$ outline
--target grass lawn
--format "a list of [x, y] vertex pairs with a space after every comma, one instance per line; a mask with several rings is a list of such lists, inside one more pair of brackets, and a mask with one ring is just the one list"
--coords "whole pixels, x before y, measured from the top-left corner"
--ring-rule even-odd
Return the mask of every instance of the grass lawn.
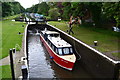
[[21, 14], [18, 14], [16, 15], [5, 17], [2, 18], [6, 20], [7, 19], [9, 19], [10, 20], [17, 17], [21, 16]]
[[[12, 19], [8, 20], [5, 20], [1, 22], [0, 23], [2, 23], [2, 46], [0, 46], [0, 52], [1, 52], [2, 49], [2, 53], [0, 53], [0, 55], [1, 57], [1, 54], [3, 59], [4, 57], [8, 56], [9, 52], [10, 47], [11, 48], [15, 48], [15, 44], [16, 46], [17, 44], [21, 46], [22, 42], [22, 36], [24, 35], [19, 35], [18, 32], [20, 31], [22, 34], [24, 31], [24, 27], [21, 26], [23, 25], [27, 25], [21, 22], [15, 22], [10, 20]], [[1, 42], [1, 38], [0, 40]]]
[[[73, 30], [75, 34], [71, 34], [71, 35], [80, 40], [83, 42], [84, 42], [89, 45], [93, 47], [99, 51], [103, 53], [108, 52], [116, 51], [120, 50], [120, 45], [117, 44], [120, 43], [120, 39], [119, 41], [120, 36], [119, 35], [120, 33], [114, 32], [112, 31], [99, 28], [94, 28], [92, 25], [91, 27], [88, 25], [79, 25], [81, 26], [74, 25], [73, 28]], [[68, 28], [66, 22], [64, 21], [59, 22], [51, 21], [48, 23], [66, 32]], [[93, 44], [94, 46], [93, 41], [98, 41], [98, 46], [96, 47], [93, 46]], [[119, 54], [120, 56], [120, 53], [114, 53], [114, 56], [117, 56], [120, 57]]]
[[0, 69], [3, 69], [1, 71], [3, 72], [0, 72], [0, 77], [1, 77], [4, 79], [2, 80], [7, 79], [10, 78], [8, 79], [11, 80], [9, 79], [13, 77], [11, 77], [11, 72], [10, 65], [3, 65], [5, 66], [0, 66]]
[[[0, 21], [0, 25], [3, 25], [1, 26], [0, 27], [0, 59], [1, 59], [9, 55], [9, 49], [11, 48], [15, 48], [15, 46], [16, 44], [20, 46], [21, 48], [22, 43], [22, 39], [23, 35], [21, 34], [20, 36], [18, 33], [20, 31], [22, 33], [24, 32], [24, 27], [22, 27], [22, 25], [26, 26], [27, 25], [21, 22], [18, 22], [10, 21], [14, 18], [20, 16], [20, 14], [18, 15], [16, 15], [4, 18], [6, 20]], [[0, 71], [2, 71], [2, 72], [1, 74], [0, 72], [0, 77], [5, 78], [11, 78], [11, 72], [10, 65], [6, 65], [4, 66], [0, 66], [0, 70], [1, 68], [3, 69], [1, 70]], [[20, 50], [19, 48], [18, 50]]]

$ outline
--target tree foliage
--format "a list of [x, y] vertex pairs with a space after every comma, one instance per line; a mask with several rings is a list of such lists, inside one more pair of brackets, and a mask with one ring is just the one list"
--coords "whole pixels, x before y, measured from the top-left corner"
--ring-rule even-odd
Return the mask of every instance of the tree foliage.
[[37, 5], [33, 5], [32, 7], [26, 9], [27, 12], [33, 13], [37, 13], [39, 4], [35, 4]]
[[22, 13], [26, 10], [21, 6], [19, 2], [3, 2], [2, 5], [2, 16], [4, 17], [17, 14]]
[[115, 20], [116, 22], [116, 26], [119, 27], [120, 27], [120, 2], [110, 2], [112, 3], [109, 2], [107, 3], [103, 3], [103, 11], [105, 16], [110, 20]]
[[87, 4], [89, 11], [91, 11], [92, 14], [92, 18], [95, 23], [97, 26], [101, 26], [101, 17], [102, 13], [101, 15], [102, 11], [101, 13], [102, 7], [102, 3], [100, 2], [98, 3], [92, 2]]
[[120, 2], [63, 2], [62, 5], [64, 6], [63, 9], [63, 16], [62, 14], [63, 19], [69, 19], [70, 17], [70, 15], [82, 17], [83, 20], [87, 19], [85, 18], [88, 14], [88, 13], [92, 14], [88, 17], [92, 18], [92, 19], [97, 26], [102, 26], [103, 22], [106, 21], [108, 22], [109, 20], [114, 21], [116, 22], [116, 26], [120, 26]]
[[26, 9], [27, 12], [33, 13], [37, 13], [48, 16], [49, 7], [47, 3], [46, 2], [42, 2], [42, 3], [34, 5], [31, 7]]
[[58, 16], [60, 16], [60, 13], [59, 13], [57, 8], [53, 8], [49, 10], [49, 16], [52, 17], [50, 18], [54, 20], [58, 19]]
[[38, 11], [39, 14], [42, 14], [47, 16], [48, 15], [49, 7], [47, 3], [45, 2], [41, 2], [43, 3], [39, 4]]
[[3, 3], [2, 4], [2, 15], [3, 17], [11, 15], [12, 11], [12, 6], [9, 4], [11, 3], [5, 2]]

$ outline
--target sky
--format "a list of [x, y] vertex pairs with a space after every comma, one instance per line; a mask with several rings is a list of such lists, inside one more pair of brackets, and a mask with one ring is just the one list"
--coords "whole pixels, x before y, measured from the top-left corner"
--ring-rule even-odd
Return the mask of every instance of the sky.
[[[14, 1], [18, 1], [25, 9], [30, 7], [35, 4], [38, 4], [39, 2], [39, 0], [16, 0]], [[42, 1], [43, 0], [41, 0], [41, 1]]]

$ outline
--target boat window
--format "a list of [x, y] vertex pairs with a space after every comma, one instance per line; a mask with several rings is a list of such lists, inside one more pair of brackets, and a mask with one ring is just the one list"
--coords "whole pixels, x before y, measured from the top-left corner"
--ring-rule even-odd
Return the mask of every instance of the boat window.
[[48, 38], [48, 43], [50, 46], [50, 42]]
[[49, 35], [52, 37], [55, 35], [51, 34]]
[[54, 46], [52, 44], [52, 48], [54, 51]]
[[58, 53], [58, 49], [56, 47], [55, 52]]
[[51, 42], [49, 42], [50, 47], [51, 46]]
[[50, 37], [59, 37], [59, 34], [50, 34]]
[[70, 52], [69, 53], [69, 48], [63, 48], [63, 49], [64, 54], [69, 54]]
[[54, 34], [54, 37], [59, 37], [59, 34]]
[[47, 36], [46, 32], [44, 36], [45, 40], [47, 40]]
[[71, 47], [70, 49], [70, 53], [73, 53], [73, 49]]
[[62, 55], [62, 49], [58, 49], [59, 55]]

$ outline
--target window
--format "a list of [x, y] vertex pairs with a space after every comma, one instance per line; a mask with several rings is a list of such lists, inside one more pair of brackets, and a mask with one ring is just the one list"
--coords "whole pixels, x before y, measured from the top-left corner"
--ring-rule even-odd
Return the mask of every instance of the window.
[[54, 46], [52, 44], [52, 48], [54, 51]]
[[55, 47], [55, 52], [58, 53], [58, 49], [56, 48]]
[[51, 34], [49, 35], [52, 37], [55, 35]]
[[50, 37], [59, 37], [59, 34], [50, 34]]
[[59, 34], [54, 34], [54, 37], [59, 37]]
[[69, 48], [63, 48], [63, 49], [64, 54], [69, 54], [70, 52], [69, 53]]
[[49, 44], [51, 47], [51, 42]]
[[73, 49], [71, 47], [70, 49], [70, 53], [73, 53]]
[[58, 49], [59, 55], [62, 55], [62, 49]]

